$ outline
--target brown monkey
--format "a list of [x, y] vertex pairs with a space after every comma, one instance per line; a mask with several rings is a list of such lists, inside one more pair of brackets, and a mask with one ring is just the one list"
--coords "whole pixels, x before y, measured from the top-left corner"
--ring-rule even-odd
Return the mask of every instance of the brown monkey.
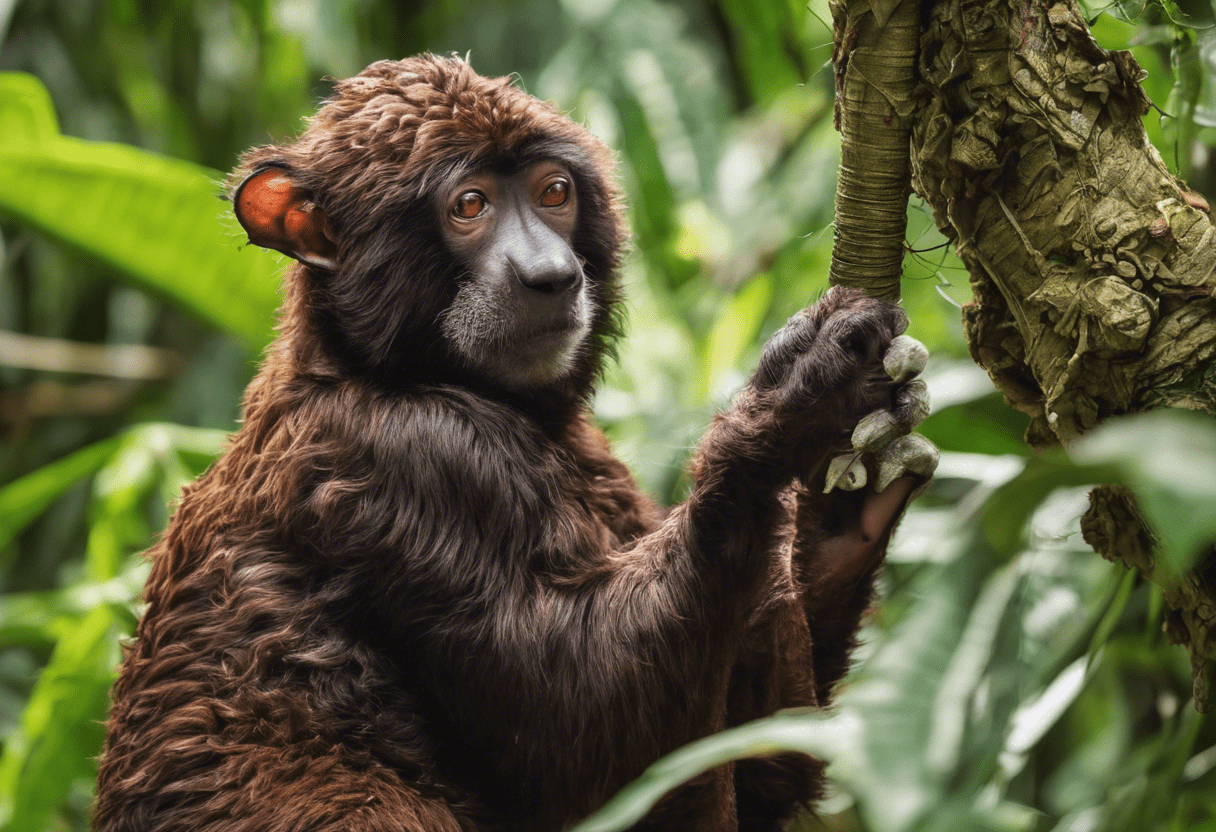
[[[700, 442], [688, 501], [665, 513], [643, 496], [592, 422], [585, 404], [617, 328], [617, 265], [625, 233], [610, 153], [582, 127], [502, 80], [481, 78], [459, 59], [426, 56], [377, 64], [341, 83], [296, 143], [252, 150], [235, 176], [234, 209], [253, 242], [294, 256], [278, 340], [246, 395], [244, 423], [220, 461], [185, 493], [153, 557], [144, 614], [114, 690], [94, 817], [98, 832], [349, 830], [560, 830], [595, 808], [662, 754], [723, 727], [789, 705], [822, 704], [842, 672], [891, 529], [915, 487], [932, 471], [932, 451], [905, 434], [923, 409], [920, 351], [900, 337], [905, 315], [893, 305], [836, 289], [792, 320], [767, 346], [755, 376]], [[807, 758], [787, 755], [718, 770], [671, 795], [642, 824], [649, 830], [775, 829], [819, 788], [819, 767]], [[823, 492], [825, 471], [854, 435], [860, 450], [878, 451], [881, 491]], [[863, 467], [840, 464], [829, 475], [858, 486]]]

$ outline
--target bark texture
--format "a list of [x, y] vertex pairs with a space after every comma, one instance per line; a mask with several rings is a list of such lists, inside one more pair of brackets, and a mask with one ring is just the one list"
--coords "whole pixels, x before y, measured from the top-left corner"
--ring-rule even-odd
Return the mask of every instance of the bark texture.
[[[920, 59], [922, 105], [911, 137], [913, 181], [971, 273], [974, 300], [964, 308], [964, 327], [972, 354], [1012, 405], [1033, 417], [1026, 440], [1036, 447], [1069, 442], [1109, 415], [1165, 406], [1192, 408], [1216, 415], [1216, 304], [1213, 300], [1216, 237], [1206, 201], [1169, 173], [1140, 122], [1151, 106], [1139, 83], [1145, 76], [1129, 52], [1106, 52], [1094, 40], [1072, 0], [966, 0], [931, 5], [925, 16]], [[1206, 694], [1204, 665], [1216, 652], [1216, 609], [1212, 601], [1213, 557], [1165, 591], [1174, 609], [1166, 633], [1190, 649], [1195, 671], [1196, 705], [1202, 708]], [[1087, 541], [1104, 555], [1153, 575], [1152, 541], [1128, 491], [1105, 486], [1096, 491], [1083, 525]]]
[[1033, 417], [1032, 445], [1076, 438], [1104, 416], [1164, 405], [1193, 407], [1215, 413], [1212, 378], [1203, 374], [1216, 350], [1216, 319], [1211, 298], [1216, 241], [1206, 202], [1169, 173], [1140, 123], [1150, 104], [1139, 85], [1144, 75], [1129, 52], [1106, 52], [1093, 41], [1082, 17], [1072, 3], [981, 1], [934, 5], [925, 29], [921, 66], [927, 99], [913, 134], [913, 180], [973, 275], [975, 298], [963, 317], [973, 354], [1012, 403]]
[[861, 288], [872, 296], [898, 301], [906, 225], [907, 199], [911, 189], [908, 144], [915, 112], [916, 58], [920, 33], [920, 0], [833, 0], [831, 5], [835, 32], [836, 124], [842, 135], [842, 153], [836, 202], [834, 247], [830, 269], [830, 283]]

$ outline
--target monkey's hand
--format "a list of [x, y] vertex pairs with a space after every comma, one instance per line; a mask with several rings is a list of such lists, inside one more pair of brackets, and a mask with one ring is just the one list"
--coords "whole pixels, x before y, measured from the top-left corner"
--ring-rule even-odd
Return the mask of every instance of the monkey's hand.
[[749, 388], [755, 406], [774, 417], [768, 443], [785, 460], [789, 474], [808, 482], [822, 478], [829, 457], [848, 448], [848, 438], [866, 417], [867, 427], [859, 435], [876, 448], [884, 448], [925, 416], [924, 382], [915, 377], [924, 366], [924, 348], [911, 339], [899, 337], [907, 325], [907, 316], [898, 305], [869, 297], [857, 290], [834, 287], [812, 306], [794, 315], [766, 346]]
[[938, 463], [938, 450], [924, 437], [910, 432], [930, 413], [927, 384], [919, 377], [929, 357], [923, 345], [902, 334], [891, 341], [882, 358], [882, 370], [889, 382], [889, 399], [861, 418], [851, 432], [849, 451], [804, 474], [796, 490], [795, 536], [790, 554], [812, 635], [814, 672], [820, 702], [827, 702], [835, 682], [847, 671], [853, 640], [863, 613], [871, 603], [875, 573], [883, 559], [892, 534], [907, 505], [926, 487]]
[[825, 494], [836, 488], [847, 491], [860, 489], [872, 482], [874, 491], [881, 492], [897, 479], [904, 476], [918, 477], [924, 484], [931, 477], [939, 461], [939, 452], [926, 437], [910, 432], [929, 415], [929, 397], [926, 383], [919, 376], [926, 365], [928, 354], [921, 343], [904, 334], [893, 339], [883, 358], [884, 370], [894, 384], [891, 407], [873, 410], [859, 421], [851, 435], [852, 451], [833, 457], [827, 468], [823, 490]]

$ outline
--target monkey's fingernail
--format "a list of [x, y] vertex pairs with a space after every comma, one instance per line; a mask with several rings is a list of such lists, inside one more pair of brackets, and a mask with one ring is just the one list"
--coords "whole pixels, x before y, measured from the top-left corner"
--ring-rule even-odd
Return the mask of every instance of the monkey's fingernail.
[[831, 460], [825, 479], [824, 493], [828, 493], [835, 488], [845, 491], [853, 491], [865, 487], [868, 476], [860, 454], [851, 453], [841, 455]]
[[893, 439], [901, 433], [905, 433], [909, 428], [901, 425], [892, 412], [885, 410], [880, 410], [869, 413], [859, 421], [852, 434], [851, 440], [853, 447], [860, 451], [875, 452], [886, 446]]
[[875, 491], [881, 492], [895, 480], [908, 473], [929, 478], [937, 467], [940, 457], [940, 451], [925, 437], [918, 434], [911, 434], [896, 439], [882, 452], [876, 481], [874, 485]]
[[883, 358], [884, 370], [895, 382], [902, 382], [922, 372], [926, 367], [929, 353], [922, 343], [907, 335], [900, 335], [893, 339]]

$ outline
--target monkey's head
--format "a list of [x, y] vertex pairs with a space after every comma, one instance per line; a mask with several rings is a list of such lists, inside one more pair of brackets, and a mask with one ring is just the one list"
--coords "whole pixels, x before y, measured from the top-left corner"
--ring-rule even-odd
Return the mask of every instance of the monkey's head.
[[324, 347], [346, 370], [387, 380], [466, 380], [516, 391], [554, 389], [585, 396], [616, 331], [617, 267], [625, 233], [611, 152], [582, 126], [500, 78], [481, 78], [461, 59], [423, 55], [401, 61], [381, 61], [339, 84], [295, 143], [251, 149], [233, 176], [235, 212], [253, 243], [286, 253], [302, 264], [292, 274], [300, 303], [286, 314], [299, 316]]

